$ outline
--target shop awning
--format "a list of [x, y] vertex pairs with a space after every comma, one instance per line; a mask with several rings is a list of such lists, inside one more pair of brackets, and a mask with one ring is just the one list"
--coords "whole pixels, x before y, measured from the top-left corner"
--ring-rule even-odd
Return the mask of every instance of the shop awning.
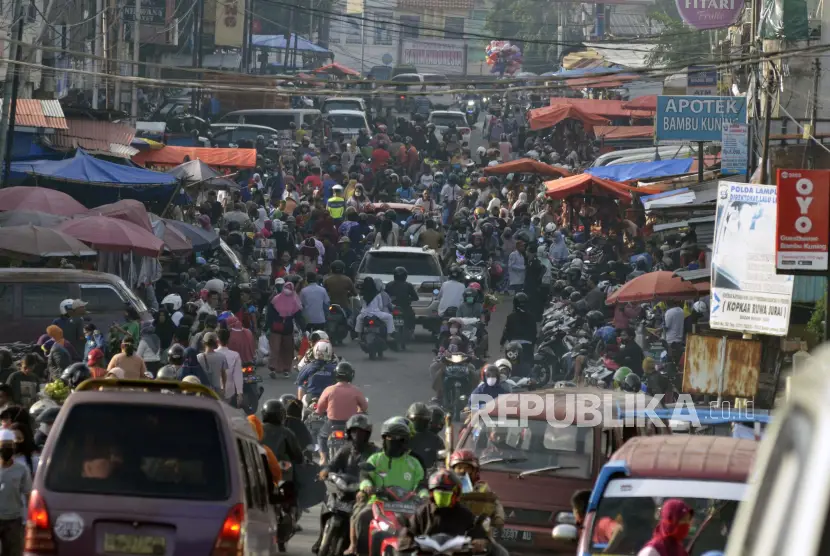
[[621, 182], [643, 179], [656, 178], [686, 174], [690, 172], [694, 159], [690, 158], [645, 162], [604, 166], [585, 169], [593, 176]]
[[[274, 49], [285, 49], [286, 45], [286, 37], [281, 34], [279, 35], [253, 35], [252, 42], [254, 47], [258, 47]], [[297, 36], [296, 40], [297, 44], [297, 50], [301, 52], [324, 53], [330, 54], [332, 52], [313, 43], [301, 36]], [[290, 48], [294, 48], [295, 36], [290, 34]]]
[[591, 133], [594, 125], [606, 125], [610, 123], [608, 119], [600, 116], [589, 114], [574, 106], [562, 105], [534, 109], [529, 111], [530, 130], [537, 130], [551, 127], [566, 119], [575, 119], [581, 121], [586, 131]]
[[549, 165], [533, 159], [528, 158], [524, 158], [492, 166], [484, 167], [484, 174], [491, 175], [502, 175], [512, 173], [530, 173], [548, 177], [565, 177], [572, 174], [562, 167]]
[[123, 165], [95, 158], [79, 148], [74, 157], [62, 160], [40, 160], [24, 162], [13, 162], [11, 168], [13, 173], [33, 175], [60, 181], [88, 184], [114, 186], [154, 186], [172, 184], [176, 182], [175, 178], [169, 175], [133, 166]]
[[167, 146], [161, 149], [142, 151], [133, 157], [133, 161], [141, 165], [152, 164], [177, 166], [189, 160], [200, 160], [210, 166], [221, 167], [254, 168], [256, 164], [256, 149], [230, 148], [212, 148]]
[[617, 140], [641, 138], [648, 138], [654, 135], [654, 126], [594, 126], [594, 133], [597, 139], [612, 140]]
[[653, 111], [641, 110], [631, 110], [623, 108], [623, 101], [617, 100], [585, 99], [577, 99], [553, 97], [550, 102], [550, 107], [565, 105], [577, 107], [589, 114], [602, 116], [610, 118], [653, 118]]
[[632, 187], [625, 184], [610, 180], [593, 176], [584, 172], [581, 174], [545, 182], [546, 196], [556, 199], [563, 199], [573, 195], [588, 193], [613, 196], [625, 201], [631, 201], [632, 193], [649, 194], [658, 193], [660, 189], [653, 187]]
[[626, 109], [637, 110], [643, 110], [656, 111], [657, 99], [657, 95], [644, 95], [624, 102], [622, 106]]

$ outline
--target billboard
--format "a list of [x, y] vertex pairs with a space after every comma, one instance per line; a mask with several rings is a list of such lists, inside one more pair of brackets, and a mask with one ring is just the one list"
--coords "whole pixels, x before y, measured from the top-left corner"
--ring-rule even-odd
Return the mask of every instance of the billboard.
[[717, 95], [718, 85], [718, 71], [716, 66], [689, 66], [687, 70], [687, 87], [686, 94], [690, 96], [710, 96]]
[[466, 62], [466, 57], [464, 45], [464, 41], [454, 40], [404, 39], [402, 43], [400, 64], [415, 66], [421, 73], [432, 72], [446, 74], [460, 74], [464, 73]]
[[688, 142], [720, 142], [722, 138], [722, 129], [725, 123], [746, 123], [746, 99], [742, 97], [726, 97], [666, 96], [662, 95], [657, 97], [657, 110], [655, 120], [655, 136], [657, 141], [681, 143]]
[[776, 207], [776, 186], [721, 181], [718, 186], [714, 247], [712, 261], [710, 319], [710, 328], [753, 334], [784, 336], [788, 331], [793, 283], [793, 276], [776, 275], [775, 263]]
[[676, 6], [684, 22], [695, 29], [712, 29], [728, 27], [736, 23], [741, 14], [744, 4], [744, 0], [676, 0]]
[[775, 243], [776, 255], [776, 268], [779, 272], [796, 271], [828, 271], [828, 245], [830, 238], [830, 170], [791, 170], [779, 169], [777, 176], [777, 223]]
[[240, 4], [240, 0], [217, 0], [216, 5], [215, 28], [215, 45], [241, 48], [243, 43], [244, 13], [243, 14], [244, 3]]

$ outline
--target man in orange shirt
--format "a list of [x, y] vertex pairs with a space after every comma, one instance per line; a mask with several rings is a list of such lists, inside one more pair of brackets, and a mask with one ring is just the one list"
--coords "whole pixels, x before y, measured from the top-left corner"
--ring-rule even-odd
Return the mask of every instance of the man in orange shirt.
[[350, 382], [354, 379], [354, 369], [350, 363], [342, 360], [335, 369], [334, 376], [336, 384], [325, 388], [317, 403], [316, 410], [317, 415], [327, 415], [328, 422], [321, 428], [318, 439], [320, 445], [321, 465], [326, 464], [327, 450], [327, 440], [329, 435], [334, 428], [344, 429], [347, 420], [357, 413], [366, 413], [368, 409], [368, 403], [362, 392]]

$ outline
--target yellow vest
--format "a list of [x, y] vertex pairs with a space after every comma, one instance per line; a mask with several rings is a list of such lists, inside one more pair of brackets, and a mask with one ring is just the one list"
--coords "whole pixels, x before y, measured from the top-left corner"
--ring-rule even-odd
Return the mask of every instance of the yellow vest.
[[342, 219], [345, 209], [345, 201], [342, 197], [338, 197], [334, 196], [329, 199], [327, 203], [327, 208], [330, 215], [333, 219]]

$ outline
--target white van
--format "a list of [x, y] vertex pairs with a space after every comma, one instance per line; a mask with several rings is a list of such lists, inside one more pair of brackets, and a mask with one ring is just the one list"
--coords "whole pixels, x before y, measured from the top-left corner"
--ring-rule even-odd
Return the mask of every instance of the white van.
[[219, 123], [249, 124], [268, 127], [279, 131], [290, 130], [290, 123], [293, 122], [298, 130], [302, 124], [312, 125], [316, 119], [321, 114], [319, 110], [315, 109], [250, 109], [230, 112], [221, 118]]
[[390, 87], [394, 89], [395, 95], [384, 95], [383, 99], [384, 106], [394, 106], [400, 111], [407, 111], [411, 109], [415, 96], [407, 96], [407, 93], [414, 93], [427, 92], [426, 96], [431, 103], [433, 109], [446, 109], [454, 104], [454, 96], [446, 92], [450, 90], [450, 86], [447, 75], [426, 73], [403, 73], [392, 78]]

